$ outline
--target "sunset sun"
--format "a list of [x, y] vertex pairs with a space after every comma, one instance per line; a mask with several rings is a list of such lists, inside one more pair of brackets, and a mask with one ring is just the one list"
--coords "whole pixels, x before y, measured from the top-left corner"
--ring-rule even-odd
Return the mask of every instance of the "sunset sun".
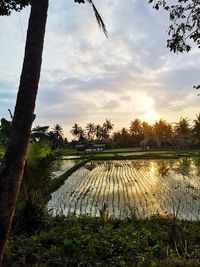
[[141, 111], [141, 115], [140, 119], [143, 121], [146, 121], [147, 123], [152, 124], [156, 121], [160, 119], [161, 116], [160, 115], [156, 110], [155, 106], [155, 102], [153, 98], [145, 94], [142, 94], [142, 98], [139, 104], [138, 103], [138, 107]]
[[143, 120], [151, 124], [152, 124], [156, 121], [160, 119], [160, 117], [158, 113], [154, 110], [152, 106], [149, 106], [145, 112], [143, 116]]

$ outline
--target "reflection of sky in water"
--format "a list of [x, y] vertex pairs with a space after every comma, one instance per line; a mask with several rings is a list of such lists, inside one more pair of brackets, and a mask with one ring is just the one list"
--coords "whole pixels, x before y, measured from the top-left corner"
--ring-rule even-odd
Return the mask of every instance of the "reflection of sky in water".
[[62, 162], [60, 164], [59, 169], [53, 172], [52, 175], [53, 173], [53, 178], [59, 177], [60, 176], [75, 165], [75, 161], [73, 160], [62, 160]]
[[60, 213], [68, 214], [74, 212], [77, 214], [82, 214], [87, 213], [93, 216], [99, 216], [98, 208], [101, 208], [104, 203], [108, 204], [109, 214], [115, 217], [122, 217], [130, 214], [133, 210], [139, 216], [151, 216], [152, 214], [159, 213], [163, 215], [173, 214], [178, 209], [178, 217], [185, 219], [200, 219], [200, 170], [200, 162], [192, 159], [183, 158], [179, 160], [141, 160], [109, 161], [91, 161], [70, 176], [63, 186], [58, 190], [52, 194], [52, 198], [48, 205], [49, 209], [53, 210], [53, 214]]

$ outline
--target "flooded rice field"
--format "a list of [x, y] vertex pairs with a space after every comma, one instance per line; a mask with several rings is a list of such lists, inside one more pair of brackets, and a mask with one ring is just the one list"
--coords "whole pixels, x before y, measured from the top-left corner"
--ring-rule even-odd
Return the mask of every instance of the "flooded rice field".
[[60, 176], [75, 165], [75, 161], [73, 160], [62, 160], [62, 162], [59, 168], [59, 170], [54, 171], [52, 174], [53, 178], [56, 178]]
[[65, 184], [52, 194], [52, 198], [48, 204], [48, 209], [53, 215], [60, 214], [67, 215], [71, 213], [80, 214], [88, 214], [92, 216], [99, 216], [99, 209], [106, 203], [108, 206], [109, 215], [113, 217], [123, 217], [135, 214], [140, 217], [148, 217], [155, 214], [168, 215], [172, 215], [177, 213], [178, 218], [190, 220], [195, 220], [200, 219], [200, 162], [193, 159], [183, 159], [177, 160], [135, 160], [90, 162], [75, 172], [66, 180]]

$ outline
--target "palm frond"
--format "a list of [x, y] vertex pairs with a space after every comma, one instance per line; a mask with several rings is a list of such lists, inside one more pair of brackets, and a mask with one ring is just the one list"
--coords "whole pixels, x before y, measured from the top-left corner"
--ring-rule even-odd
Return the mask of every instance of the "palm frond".
[[108, 32], [107, 32], [105, 24], [97, 9], [93, 3], [92, 0], [88, 0], [89, 3], [92, 4], [93, 10], [98, 24], [100, 29], [104, 32], [105, 36], [108, 37]]

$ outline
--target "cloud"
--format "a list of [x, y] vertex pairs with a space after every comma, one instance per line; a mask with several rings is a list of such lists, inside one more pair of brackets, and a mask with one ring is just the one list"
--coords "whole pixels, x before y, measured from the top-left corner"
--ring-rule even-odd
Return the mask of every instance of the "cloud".
[[[169, 23], [167, 13], [154, 11], [145, 1], [137, 0], [122, 1], [116, 0], [95, 1], [96, 6], [103, 17], [107, 27], [109, 35], [108, 39], [100, 32], [90, 4], [80, 5], [76, 4], [72, 1], [57, 1], [50, 1], [50, 6], [44, 48], [43, 63], [36, 110], [37, 117], [35, 124], [53, 125], [59, 123], [65, 128], [65, 132], [68, 136], [70, 127], [76, 122], [83, 125], [89, 122], [102, 123], [106, 118], [110, 118], [115, 124], [115, 129], [129, 125], [130, 121], [137, 117], [143, 119], [148, 113], [171, 120], [177, 120], [181, 116], [194, 117], [198, 111], [199, 99], [196, 91], [191, 87], [199, 83], [200, 71], [200, 59], [196, 48], [190, 54], [177, 55], [171, 54], [166, 47], [166, 30]], [[22, 64], [24, 45], [22, 33], [26, 31], [29, 10], [25, 10], [20, 14], [15, 14], [10, 18], [0, 18], [0, 22], [3, 27], [3, 35], [1, 35], [0, 53], [2, 56], [0, 66], [0, 89], [1, 103], [0, 110], [2, 116], [14, 103]]]

